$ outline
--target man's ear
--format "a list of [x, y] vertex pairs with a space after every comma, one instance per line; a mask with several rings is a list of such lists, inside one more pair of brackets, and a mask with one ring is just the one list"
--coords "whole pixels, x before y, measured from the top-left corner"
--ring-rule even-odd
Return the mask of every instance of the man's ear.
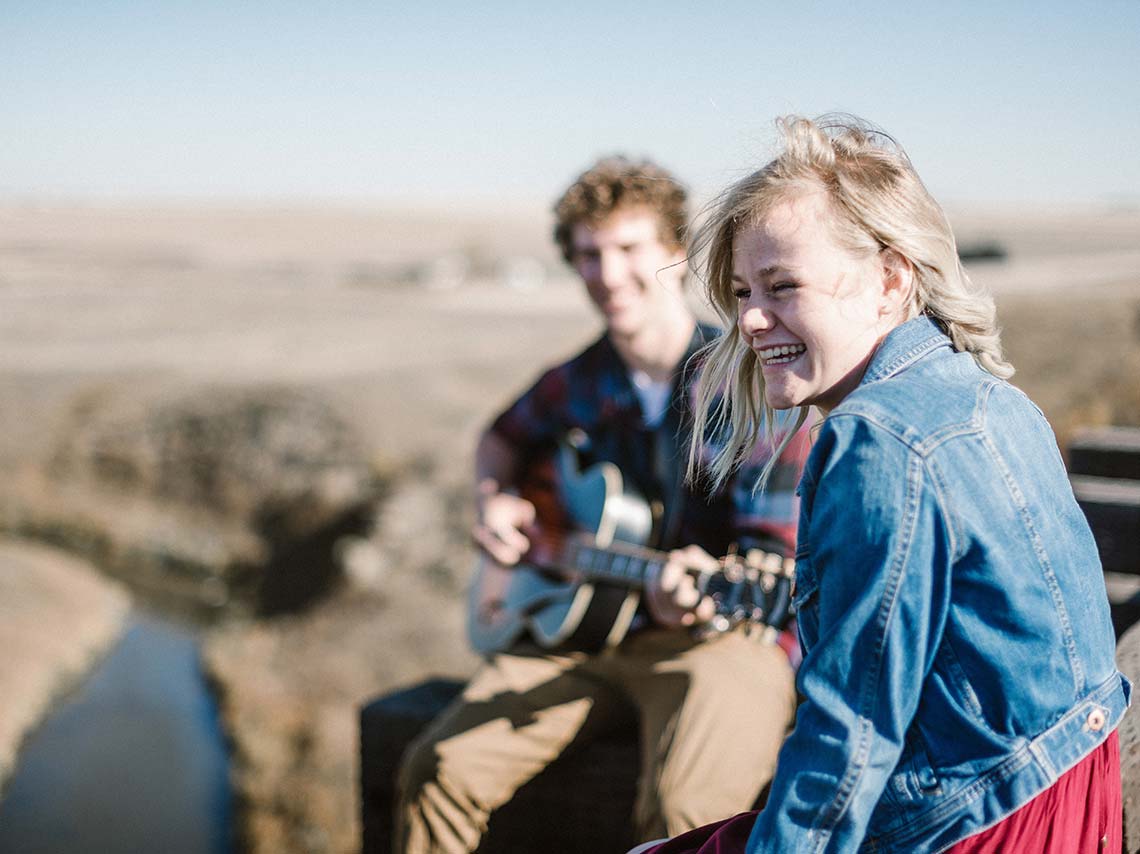
[[890, 247], [881, 250], [880, 256], [883, 272], [883, 287], [881, 309], [882, 314], [906, 317], [913, 302], [916, 285], [916, 279], [914, 267], [910, 260]]

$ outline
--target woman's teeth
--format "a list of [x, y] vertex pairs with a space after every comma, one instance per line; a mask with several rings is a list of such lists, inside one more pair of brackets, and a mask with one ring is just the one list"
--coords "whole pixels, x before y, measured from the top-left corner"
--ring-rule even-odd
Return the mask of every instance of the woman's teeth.
[[801, 354], [806, 351], [806, 346], [802, 344], [795, 344], [791, 345], [783, 345], [761, 349], [757, 351], [760, 358], [766, 364], [780, 364], [792, 361]]

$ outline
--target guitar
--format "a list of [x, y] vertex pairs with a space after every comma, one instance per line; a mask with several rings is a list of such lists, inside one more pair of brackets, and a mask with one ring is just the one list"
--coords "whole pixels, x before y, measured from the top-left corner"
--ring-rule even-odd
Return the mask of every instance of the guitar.
[[[467, 600], [467, 635], [474, 650], [484, 655], [506, 650], [526, 634], [543, 647], [594, 651], [620, 643], [630, 627], [648, 578], [666, 564], [670, 554], [643, 547], [652, 530], [653, 513], [643, 498], [626, 487], [619, 467], [605, 461], [579, 472], [573, 447], [561, 446], [555, 461], [557, 502], [570, 530], [544, 527], [541, 504], [539, 516], [544, 537], [533, 545], [524, 562], [508, 568], [481, 554]], [[717, 615], [702, 629], [709, 633], [726, 631], [743, 622], [763, 627], [762, 638], [771, 643], [790, 616], [794, 559], [752, 549], [744, 556], [732, 554], [720, 560], [717, 572], [695, 571], [698, 589], [713, 598]]]

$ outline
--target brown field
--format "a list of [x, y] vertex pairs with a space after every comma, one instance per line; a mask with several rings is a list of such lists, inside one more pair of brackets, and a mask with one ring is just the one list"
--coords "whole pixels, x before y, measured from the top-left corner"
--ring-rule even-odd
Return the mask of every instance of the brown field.
[[[389, 476], [391, 487], [374, 535], [387, 560], [381, 580], [362, 586], [345, 585], [304, 614], [279, 620], [224, 624], [210, 630], [205, 649], [235, 744], [235, 781], [242, 798], [250, 851], [351, 851], [357, 847], [355, 708], [369, 697], [433, 672], [463, 675], [475, 664], [462, 640], [462, 588], [471, 556], [464, 538], [469, 457], [478, 429], [501, 404], [548, 361], [573, 351], [599, 328], [573, 282], [559, 266], [543, 211], [450, 215], [369, 211], [66, 207], [26, 205], [0, 208], [0, 480], [43, 465], [75, 425], [75, 401], [93, 394], [149, 396], [182, 386], [284, 386], [320, 396], [355, 428], [375, 468]], [[971, 273], [995, 292], [1017, 383], [1044, 408], [1063, 444], [1082, 425], [1140, 424], [1140, 211], [952, 211], [962, 244], [996, 241], [1010, 252], [1006, 262], [973, 264]]]
[[[0, 206], [0, 381], [5, 387], [3, 454], [44, 437], [41, 422], [57, 389], [124, 380], [316, 385], [342, 397], [383, 454], [467, 441], [480, 420], [547, 359], [571, 349], [596, 327], [549, 241], [545, 210], [487, 215], [356, 211], [36, 206]], [[1010, 355], [1021, 369], [1019, 381], [1063, 420], [1069, 407], [1090, 407], [1123, 369], [1137, 339], [1135, 303], [1140, 297], [1140, 210], [1070, 212], [951, 212], [962, 245], [996, 240], [1010, 252], [1007, 261], [978, 263], [970, 272], [997, 295]], [[1115, 416], [1111, 410], [1089, 416], [1099, 421]], [[536, 289], [508, 286], [519, 278]]]

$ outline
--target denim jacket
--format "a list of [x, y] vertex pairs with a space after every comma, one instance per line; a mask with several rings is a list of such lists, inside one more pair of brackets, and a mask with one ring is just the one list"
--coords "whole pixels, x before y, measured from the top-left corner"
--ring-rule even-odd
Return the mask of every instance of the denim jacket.
[[936, 852], [1001, 820], [1040, 793], [1100, 744], [1120, 724], [1132, 687], [1114, 666], [1114, 636], [1096, 544], [1073, 494], [1051, 430], [1040, 411], [1018, 389], [980, 369], [971, 355], [956, 352], [935, 323], [922, 316], [891, 331], [874, 355], [860, 384], [823, 422], [802, 478], [795, 597], [804, 659], [797, 678], [803, 702], [779, 760], [769, 799], [749, 838], [747, 852]]

